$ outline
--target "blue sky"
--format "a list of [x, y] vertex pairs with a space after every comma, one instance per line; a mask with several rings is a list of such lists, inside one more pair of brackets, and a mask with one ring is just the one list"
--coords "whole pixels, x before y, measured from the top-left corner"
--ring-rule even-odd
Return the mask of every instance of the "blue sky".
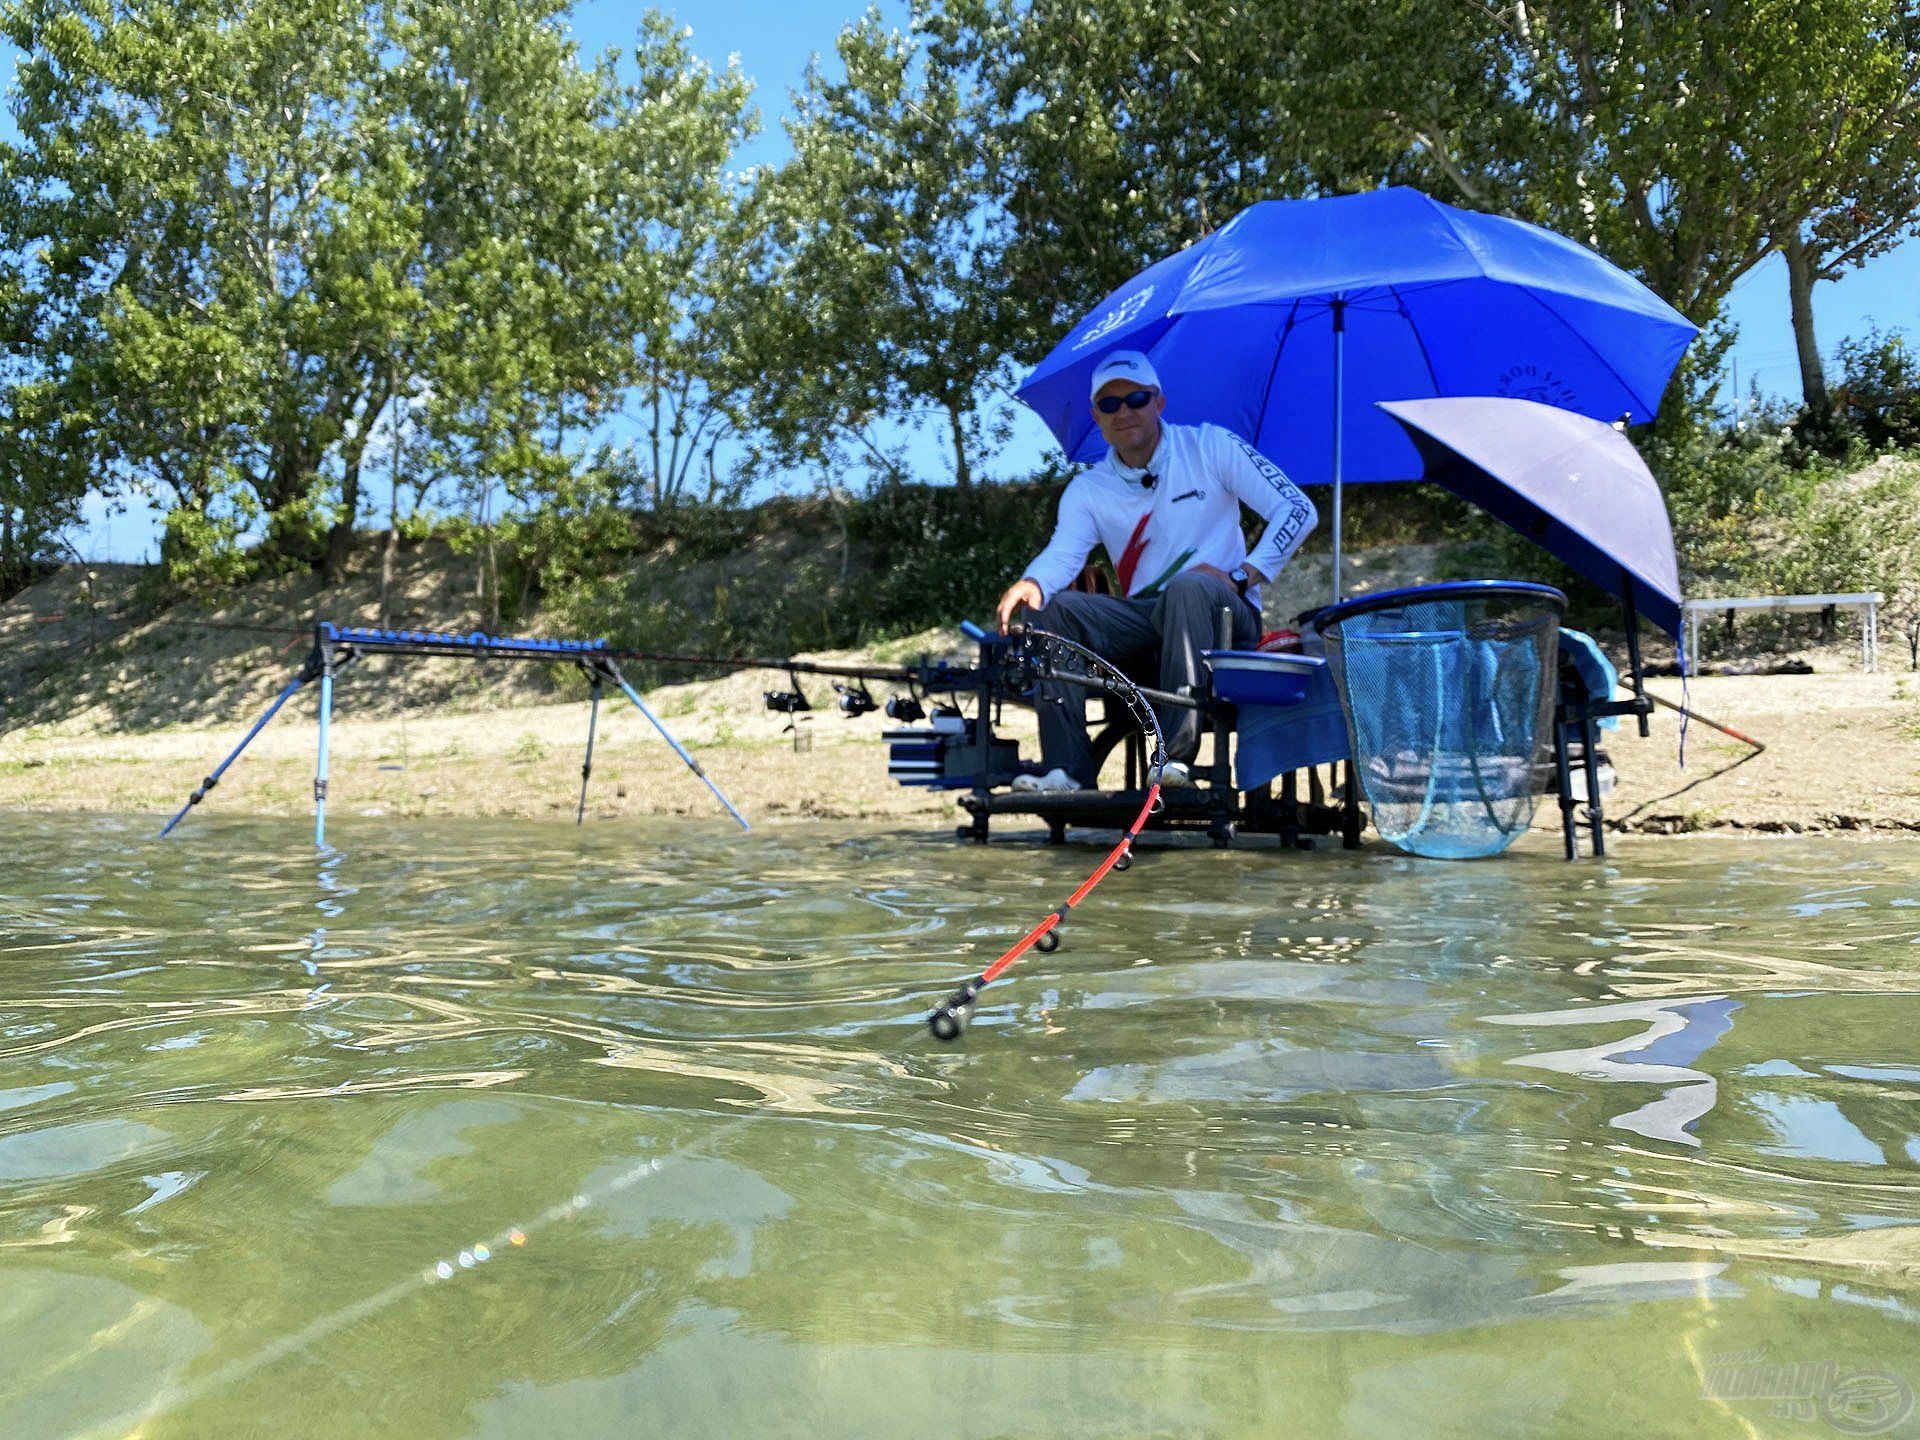
[[[699, 0], [676, 11], [693, 29], [694, 46], [718, 67], [734, 57], [754, 83], [764, 131], [740, 156], [741, 165], [777, 163], [787, 152], [779, 121], [786, 112], [789, 92], [801, 83], [810, 57], [817, 52], [830, 60], [835, 34], [867, 8], [844, 0]], [[1819, 286], [1815, 298], [1821, 350], [1831, 357], [1841, 341], [1873, 328], [1904, 328], [1920, 339], [1920, 239], [1911, 241], [1835, 283]], [[1768, 396], [1795, 396], [1798, 384], [1783, 263], [1775, 259], [1755, 268], [1736, 286], [1727, 312], [1739, 331], [1733, 352], [1742, 391], [1754, 383]], [[139, 560], [152, 555], [155, 526], [152, 517], [137, 511], [113, 517], [98, 503], [88, 506], [88, 522], [69, 536], [77, 553], [89, 560]], [[643, 7], [615, 0], [585, 0], [573, 11], [573, 31], [586, 52], [628, 45]], [[1039, 451], [1053, 443], [1041, 425], [1016, 407], [1020, 419], [1013, 445]], [[944, 445], [932, 436], [921, 446], [928, 479], [950, 473]], [[879, 8], [886, 19], [903, 20], [907, 8], [896, 0]], [[10, 76], [11, 57], [2, 62]]]

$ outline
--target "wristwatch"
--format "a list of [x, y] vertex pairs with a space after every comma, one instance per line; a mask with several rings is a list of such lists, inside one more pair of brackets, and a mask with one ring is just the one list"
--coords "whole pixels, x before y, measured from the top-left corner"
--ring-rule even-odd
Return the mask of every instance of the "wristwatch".
[[1228, 577], [1234, 584], [1241, 598], [1245, 598], [1251, 577], [1246, 567], [1242, 565], [1229, 572]]

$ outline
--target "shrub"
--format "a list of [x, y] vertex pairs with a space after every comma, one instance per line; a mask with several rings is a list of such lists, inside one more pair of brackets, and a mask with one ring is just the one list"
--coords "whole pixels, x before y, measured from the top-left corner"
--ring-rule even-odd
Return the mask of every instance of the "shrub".
[[1920, 454], [1884, 460], [1860, 474], [1829, 476], [1797, 516], [1791, 541], [1781, 556], [1780, 576], [1784, 587], [1799, 593], [1879, 591], [1886, 595], [1884, 614], [1901, 628], [1908, 642], [1910, 667], [1920, 668]]
[[1865, 338], [1844, 341], [1839, 353], [1843, 376], [1832, 395], [1837, 425], [1858, 436], [1873, 449], [1920, 447], [1920, 357], [1901, 331], [1883, 333], [1872, 329]]
[[985, 617], [1002, 592], [1044, 546], [1053, 528], [1061, 486], [1052, 483], [1019, 482], [960, 490], [944, 487], [886, 484], [852, 506], [846, 523], [869, 564], [871, 577], [848, 624], [860, 641], [868, 641], [954, 623], [963, 616]]

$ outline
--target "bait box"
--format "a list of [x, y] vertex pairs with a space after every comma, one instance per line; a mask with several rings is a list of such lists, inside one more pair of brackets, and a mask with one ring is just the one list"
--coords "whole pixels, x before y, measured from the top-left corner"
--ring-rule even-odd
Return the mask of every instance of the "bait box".
[[1242, 650], [1205, 650], [1201, 652], [1212, 670], [1214, 694], [1220, 699], [1238, 705], [1292, 705], [1304, 700], [1312, 677], [1326, 666], [1323, 657], [1288, 653]]

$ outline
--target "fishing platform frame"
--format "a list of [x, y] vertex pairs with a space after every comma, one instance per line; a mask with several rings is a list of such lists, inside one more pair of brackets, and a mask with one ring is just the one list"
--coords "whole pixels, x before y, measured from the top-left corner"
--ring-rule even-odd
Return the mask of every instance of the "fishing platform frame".
[[[1137, 692], [1157, 707], [1201, 711], [1211, 759], [1191, 765], [1192, 786], [1161, 788], [1161, 807], [1149, 824], [1152, 829], [1204, 831], [1215, 848], [1227, 848], [1236, 834], [1271, 834], [1287, 848], [1305, 848], [1312, 837], [1338, 835], [1344, 848], [1357, 848], [1364, 823], [1349, 759], [1345, 785], [1338, 780], [1339, 761], [1328, 763], [1329, 778], [1323, 783], [1318, 765], [1283, 773], [1277, 797], [1270, 781], [1242, 791], [1234, 785], [1229, 745], [1236, 728], [1237, 709], [1204, 686], [1195, 694], [1176, 694], [1137, 683]], [[1096, 774], [1118, 748], [1124, 759], [1123, 789], [1046, 792], [1002, 790], [1021, 770], [995, 764], [995, 738], [989, 725], [979, 725], [972, 741], [976, 782], [958, 801], [972, 819], [956, 828], [957, 837], [987, 844], [995, 817], [1029, 815], [1046, 824], [1049, 844], [1064, 844], [1068, 828], [1122, 829], [1147, 790], [1149, 775], [1143, 735], [1124, 713], [1110, 706], [1092, 740]], [[1002, 698], [992, 692], [987, 661], [993, 647], [1007, 642], [966, 621], [961, 630], [981, 647], [983, 683], [977, 695], [976, 716], [996, 715]], [[1220, 619], [1220, 649], [1230, 646], [1232, 615], [1223, 609]]]
[[[851, 717], [882, 708], [865, 688], [868, 681], [903, 685], [920, 714], [919, 696], [971, 697], [974, 714], [943, 706], [949, 730], [907, 729], [884, 732], [896, 758], [889, 771], [904, 782], [966, 791], [956, 801], [971, 817], [956, 828], [957, 838], [985, 844], [995, 817], [1030, 815], [1046, 825], [1049, 844], [1064, 844], [1068, 828], [1125, 829], [1151, 784], [1144, 734], [1115, 700], [1119, 687], [1095, 677], [1052, 676], [1104, 698], [1106, 714], [1092, 742], [1096, 767], [1120, 752], [1124, 769], [1122, 789], [1061, 792], [1015, 791], [1004, 787], [1031, 767], [1019, 760], [1016, 743], [994, 733], [1005, 705], [1046, 703], [1018, 675], [1012, 641], [964, 621], [960, 629], [979, 649], [975, 664], [923, 658], [911, 667], [844, 666], [792, 660], [683, 656], [613, 648], [603, 640], [565, 640], [342, 626], [320, 621], [307, 658], [233, 750], [211, 771], [159, 833], [164, 838], [210, 793], [255, 738], [299, 689], [318, 682], [318, 749], [313, 787], [316, 845], [325, 846], [334, 678], [364, 654], [575, 664], [590, 681], [590, 712], [575, 821], [583, 824], [602, 692], [610, 683], [625, 695], [744, 830], [750, 823], [654, 713], [619, 668], [623, 659], [764, 669], [787, 674], [789, 690], [767, 692], [768, 708], [791, 711], [812, 709], [799, 687], [799, 674], [834, 677], [841, 710]], [[1192, 695], [1131, 684], [1131, 691], [1157, 707], [1199, 710], [1210, 742], [1210, 760], [1191, 765], [1192, 785], [1162, 790], [1149, 829], [1203, 831], [1216, 848], [1228, 847], [1236, 833], [1274, 835], [1285, 848], [1307, 848], [1315, 837], [1338, 836], [1343, 848], [1357, 848], [1365, 822], [1351, 756], [1288, 768], [1259, 786], [1235, 787], [1230, 751], [1239, 711], [1204, 684]], [[1644, 735], [1653, 700], [1646, 695], [1631, 592], [1625, 603], [1630, 660], [1630, 698], [1595, 700], [1563, 677], [1554, 716], [1554, 763], [1567, 859], [1578, 858], [1580, 828], [1588, 829], [1593, 854], [1605, 855], [1596, 722], [1607, 716], [1633, 715]], [[899, 760], [902, 752], [938, 755], [927, 777], [910, 774], [930, 762]], [[1575, 775], [1583, 770], [1586, 796], [1575, 798]]]
[[[979, 648], [973, 665], [923, 657], [916, 665], [892, 667], [843, 666], [791, 660], [680, 656], [613, 648], [603, 640], [562, 640], [340, 626], [322, 620], [314, 626], [312, 648], [300, 667], [235, 747], [211, 771], [159, 833], [166, 837], [201, 803], [284, 705], [304, 687], [318, 683], [318, 747], [313, 788], [316, 845], [325, 846], [334, 679], [364, 655], [573, 663], [589, 678], [591, 703], [575, 824], [583, 823], [602, 692], [610, 683], [624, 693], [743, 829], [749, 822], [647, 705], [619, 668], [623, 659], [759, 668], [788, 675], [789, 690], [767, 692], [768, 708], [791, 711], [812, 709], [799, 687], [799, 674], [836, 677], [840, 708], [851, 717], [881, 708], [865, 687], [868, 681], [904, 685], [917, 711], [919, 696], [972, 697], [974, 715], [944, 707], [956, 728], [943, 735], [927, 729], [886, 731], [897, 752], [905, 735], [921, 746], [937, 738], [941, 774], [914, 782], [967, 790], [957, 801], [971, 818], [957, 828], [957, 837], [986, 843], [994, 816], [1031, 815], [1047, 825], [1049, 843], [1063, 844], [1068, 828], [1124, 829], [1150, 786], [1144, 736], [1123, 707], [1111, 704], [1094, 746], [1098, 761], [1121, 749], [1125, 767], [1124, 789], [1057, 794], [1003, 790], [1024, 769], [1014, 743], [993, 733], [1005, 703], [1033, 703], [1034, 697], [1013, 680], [1012, 642], [966, 621], [960, 628]], [[1287, 846], [1309, 843], [1303, 837], [1338, 834], [1349, 848], [1358, 845], [1363, 820], [1350, 774], [1343, 795], [1311, 769], [1302, 788], [1297, 772], [1284, 775], [1277, 798], [1268, 784], [1242, 793], [1233, 786], [1228, 753], [1236, 709], [1206, 692], [1196, 697], [1138, 686], [1134, 692], [1161, 707], [1200, 709], [1212, 736], [1212, 763], [1193, 766], [1194, 786], [1163, 791], [1149, 826], [1161, 830], [1204, 830], [1217, 848], [1227, 846], [1236, 832], [1274, 834]], [[1111, 702], [1119, 688], [1094, 676], [1061, 677]]]

